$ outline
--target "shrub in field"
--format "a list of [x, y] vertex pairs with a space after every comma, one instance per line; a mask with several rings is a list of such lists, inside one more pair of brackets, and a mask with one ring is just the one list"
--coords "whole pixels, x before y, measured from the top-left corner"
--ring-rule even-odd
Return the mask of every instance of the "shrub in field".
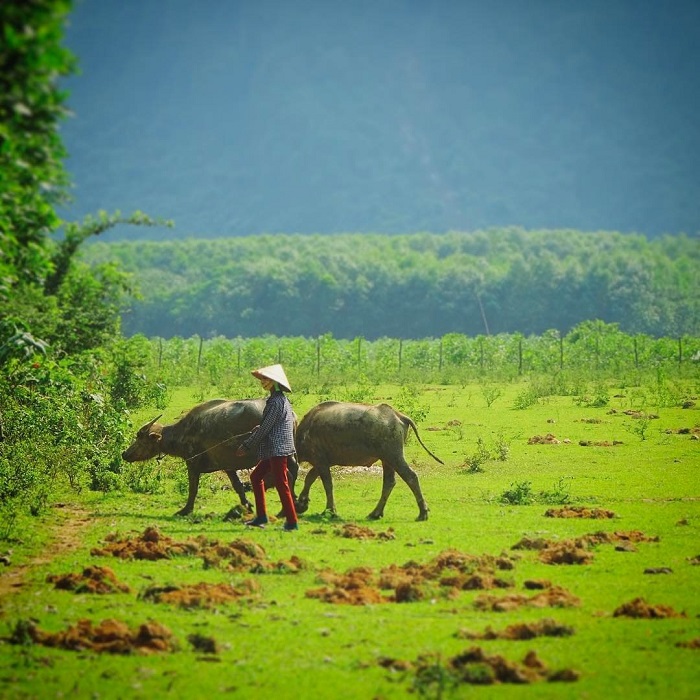
[[521, 410], [528, 408], [536, 404], [539, 397], [536, 390], [532, 387], [528, 387], [517, 394], [514, 400], [514, 408]]
[[128, 421], [126, 411], [108, 400], [109, 389], [102, 374], [104, 363], [90, 353], [57, 361], [49, 356], [35, 356], [28, 361], [15, 359], [5, 365], [5, 373], [0, 379], [0, 411], [3, 439], [0, 444], [0, 515], [3, 521], [3, 536], [8, 537], [19, 513], [39, 515], [50, 501], [62, 488], [104, 490], [116, 489], [120, 484], [121, 458]]
[[499, 499], [501, 503], [511, 505], [529, 505], [535, 502], [535, 497], [532, 491], [532, 483], [527, 481], [511, 484], [509, 489], [503, 491]]
[[393, 403], [394, 408], [407, 415], [417, 422], [424, 421], [427, 417], [430, 410], [429, 406], [419, 401], [419, 391], [415, 386], [409, 385], [402, 385], [397, 396], [394, 398]]
[[110, 396], [113, 402], [121, 402], [126, 408], [137, 408], [149, 405], [154, 405], [158, 408], [166, 408], [170, 397], [165, 383], [154, 375], [149, 376], [146, 372], [147, 368], [150, 342], [144, 336], [134, 336], [133, 338], [121, 340], [116, 343], [113, 352], [114, 359], [113, 366], [110, 376]]

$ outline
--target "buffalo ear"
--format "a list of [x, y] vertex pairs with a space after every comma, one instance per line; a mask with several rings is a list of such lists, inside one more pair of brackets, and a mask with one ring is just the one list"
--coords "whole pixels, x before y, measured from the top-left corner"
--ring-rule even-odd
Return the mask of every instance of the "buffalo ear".
[[149, 439], [152, 439], [158, 442], [160, 441], [162, 437], [160, 433], [156, 432], [150, 432], [149, 435]]

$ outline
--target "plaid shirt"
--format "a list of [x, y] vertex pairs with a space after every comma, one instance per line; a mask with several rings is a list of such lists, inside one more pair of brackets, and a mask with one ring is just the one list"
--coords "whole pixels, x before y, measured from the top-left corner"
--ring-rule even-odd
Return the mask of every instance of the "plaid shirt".
[[251, 436], [242, 443], [242, 447], [247, 451], [257, 448], [259, 461], [275, 456], [287, 456], [295, 453], [294, 438], [294, 421], [292, 407], [286, 395], [281, 391], [273, 391], [266, 402], [260, 425], [255, 428]]

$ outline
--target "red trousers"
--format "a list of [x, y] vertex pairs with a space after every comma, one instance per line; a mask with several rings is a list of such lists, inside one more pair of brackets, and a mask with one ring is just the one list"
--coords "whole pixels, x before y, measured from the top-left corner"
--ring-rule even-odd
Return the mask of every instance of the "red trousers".
[[297, 516], [293, 499], [288, 482], [287, 456], [276, 456], [259, 462], [251, 474], [251, 480], [255, 501], [257, 517], [266, 515], [265, 489], [264, 479], [271, 470], [273, 476], [287, 524], [297, 524]]

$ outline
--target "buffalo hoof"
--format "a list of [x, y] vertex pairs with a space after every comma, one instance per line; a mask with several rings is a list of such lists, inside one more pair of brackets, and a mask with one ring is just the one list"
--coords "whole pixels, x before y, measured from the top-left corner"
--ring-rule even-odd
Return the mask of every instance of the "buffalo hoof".
[[174, 515], [175, 517], [182, 516], [186, 516], [192, 513], [192, 509], [184, 508], [175, 513]]
[[416, 517], [416, 521], [427, 521], [428, 519], [428, 511], [424, 511], [426, 512], [421, 512], [417, 518]]
[[307, 512], [309, 507], [309, 501], [297, 501], [295, 505], [295, 509], [298, 515]]
[[378, 513], [374, 511], [367, 516], [369, 520], [378, 520], [382, 518], [383, 517], [383, 513]]

